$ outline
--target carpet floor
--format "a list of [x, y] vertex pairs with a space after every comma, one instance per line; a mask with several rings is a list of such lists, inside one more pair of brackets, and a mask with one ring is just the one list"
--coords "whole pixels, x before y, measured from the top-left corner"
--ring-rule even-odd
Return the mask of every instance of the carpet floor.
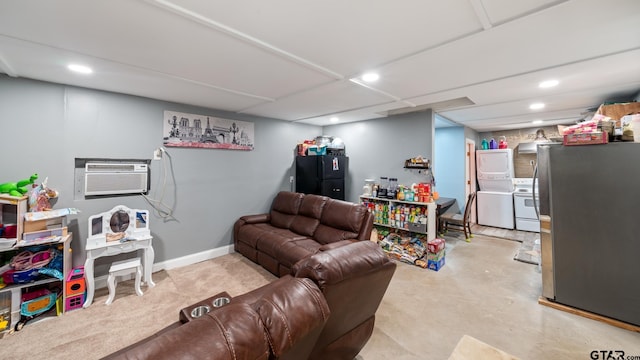
[[[628, 354], [640, 355], [640, 334], [537, 304], [542, 289], [540, 274], [530, 265], [512, 259], [520, 243], [477, 234], [470, 243], [447, 236], [446, 265], [437, 272], [400, 262], [376, 315], [376, 324], [371, 338], [357, 358], [361, 360], [403, 360], [448, 359], [465, 335], [519, 359], [588, 359], [591, 351], [602, 349], [622, 349]], [[275, 277], [239, 254], [234, 253], [192, 265], [154, 273], [155, 288], [143, 288], [144, 296], [136, 296], [132, 280], [119, 283], [113, 304], [104, 305], [109, 291], [105, 288], [97, 290], [94, 303], [87, 308], [68, 312], [63, 315], [27, 324], [22, 330], [0, 339], [4, 349], [3, 358], [38, 360], [98, 359], [150, 335], [176, 321], [180, 309], [200, 300], [224, 291], [236, 296], [273, 281]], [[469, 359], [493, 359], [475, 354]]]

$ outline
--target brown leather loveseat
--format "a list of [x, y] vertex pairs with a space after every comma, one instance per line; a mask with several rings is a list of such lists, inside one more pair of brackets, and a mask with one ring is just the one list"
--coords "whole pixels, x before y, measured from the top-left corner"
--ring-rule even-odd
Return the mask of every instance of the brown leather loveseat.
[[216, 308], [207, 314], [182, 325], [179, 322], [151, 337], [110, 355], [109, 359], [310, 359], [350, 360], [355, 358], [372, 334], [376, 312], [395, 270], [396, 264], [388, 259], [376, 243], [368, 241], [360, 241], [316, 253], [296, 263], [290, 275], [286, 275], [262, 287], [231, 299], [229, 304]]
[[373, 225], [373, 215], [362, 205], [329, 198], [324, 196], [283, 191], [278, 193], [274, 199], [269, 213], [243, 216], [234, 224], [234, 249], [277, 276], [289, 274], [294, 264], [300, 260], [320, 251], [350, 243], [354, 241], [369, 240]]

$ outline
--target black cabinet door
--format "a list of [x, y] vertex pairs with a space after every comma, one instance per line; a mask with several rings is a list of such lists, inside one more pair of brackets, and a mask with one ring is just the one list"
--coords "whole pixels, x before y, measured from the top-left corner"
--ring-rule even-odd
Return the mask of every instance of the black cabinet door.
[[345, 200], [344, 179], [331, 179], [327, 180], [323, 180], [320, 184], [320, 194], [331, 198], [341, 200]]
[[345, 176], [347, 165], [347, 157], [343, 156], [320, 156], [318, 166], [319, 166], [318, 173], [321, 179], [343, 179]]
[[307, 156], [303, 157], [299, 156], [296, 159], [296, 192], [311, 194], [319, 194], [320, 190], [319, 183], [320, 183], [320, 179], [318, 175], [318, 161], [315, 156]]

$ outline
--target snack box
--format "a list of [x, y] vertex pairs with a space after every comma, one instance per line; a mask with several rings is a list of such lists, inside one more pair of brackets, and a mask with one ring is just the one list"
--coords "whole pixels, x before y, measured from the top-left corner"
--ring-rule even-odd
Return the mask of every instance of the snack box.
[[445, 257], [442, 257], [440, 260], [436, 261], [428, 260], [427, 262], [427, 266], [430, 270], [439, 271], [445, 264]]
[[318, 145], [312, 145], [307, 148], [307, 152], [309, 156], [320, 155], [326, 155], [327, 153], [327, 149], [326, 145], [316, 146]]
[[434, 238], [436, 239], [429, 240], [427, 243], [427, 248], [428, 252], [433, 253], [437, 253], [445, 248], [445, 240], [441, 238]]
[[436, 262], [445, 257], [445, 249], [444, 249], [436, 253], [427, 252], [427, 260], [430, 261], [434, 261]]
[[602, 144], [608, 143], [608, 134], [605, 132], [595, 132], [591, 133], [577, 133], [564, 135], [563, 144], [568, 146], [579, 145]]

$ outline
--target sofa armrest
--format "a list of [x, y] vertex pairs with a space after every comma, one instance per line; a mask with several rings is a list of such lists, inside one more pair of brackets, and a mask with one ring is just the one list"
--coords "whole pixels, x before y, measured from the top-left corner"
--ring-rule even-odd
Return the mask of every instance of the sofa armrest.
[[264, 213], [265, 214], [247, 215], [241, 217], [234, 223], [233, 232], [234, 246], [235, 244], [237, 250], [238, 235], [241, 227], [247, 224], [267, 223], [270, 222], [270, 214]]
[[270, 222], [270, 214], [266, 213], [262, 214], [250, 215], [247, 215], [240, 217], [240, 220], [243, 220], [245, 224], [250, 224], [261, 223]]
[[319, 251], [325, 251], [333, 249], [339, 247], [351, 244], [358, 241], [359, 240], [347, 239], [346, 240], [342, 240], [322, 245], [319, 249]]

